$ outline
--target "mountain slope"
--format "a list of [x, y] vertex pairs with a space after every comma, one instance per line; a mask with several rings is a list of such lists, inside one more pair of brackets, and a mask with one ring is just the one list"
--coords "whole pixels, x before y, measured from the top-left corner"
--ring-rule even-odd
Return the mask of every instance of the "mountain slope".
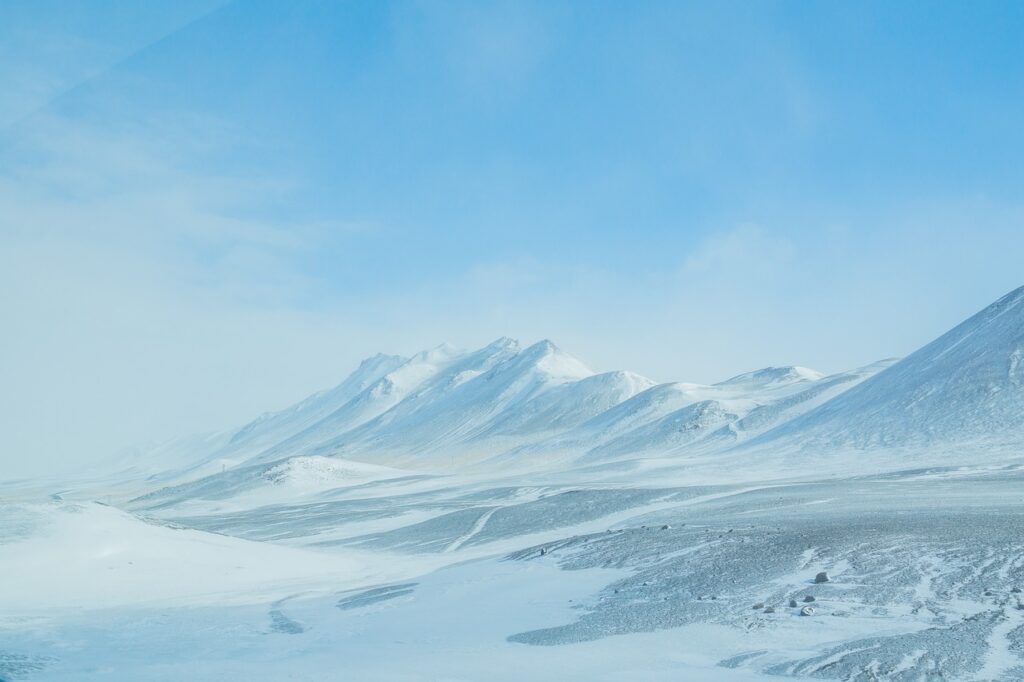
[[667, 384], [655, 387], [605, 413], [586, 426], [601, 428], [600, 436], [592, 439], [592, 446], [584, 459], [588, 461], [640, 454], [668, 454], [690, 450], [707, 452], [724, 450], [812, 409], [823, 402], [880, 371], [891, 362], [884, 361], [864, 368], [829, 376], [801, 367], [771, 367], [744, 374], [711, 386], [687, 384]]
[[468, 356], [446, 344], [417, 354], [378, 378], [333, 411], [300, 431], [262, 449], [250, 459], [265, 462], [311, 450], [380, 417], [410, 397], [421, 394], [427, 387], [447, 381], [450, 376], [457, 375], [482, 352]]
[[357, 453], [374, 461], [397, 456], [420, 456], [442, 449], [451, 454], [458, 450], [472, 450], [477, 442], [490, 436], [492, 423], [520, 410], [523, 405], [555, 388], [591, 377], [594, 373], [577, 359], [565, 353], [546, 340], [520, 350], [517, 341], [503, 339], [469, 355], [391, 409], [359, 427], [320, 444], [309, 451], [314, 454], [351, 456]]
[[1010, 293], [918, 351], [875, 376], [804, 415], [764, 435], [756, 444], [787, 444], [819, 448], [923, 447], [961, 443], [1020, 444], [1024, 441], [1024, 286]]
[[340, 384], [332, 389], [315, 394], [291, 407], [280, 412], [265, 414], [240, 429], [231, 436], [227, 449], [241, 451], [270, 446], [320, 421], [346, 404], [388, 374], [409, 363], [409, 359], [393, 355], [379, 354], [363, 361], [355, 371]]
[[603, 413], [655, 385], [651, 380], [631, 372], [615, 371], [591, 376], [557, 386], [525, 403], [521, 409], [501, 415], [490, 427], [492, 433], [503, 435], [557, 431], [561, 431], [578, 425], [591, 418]]

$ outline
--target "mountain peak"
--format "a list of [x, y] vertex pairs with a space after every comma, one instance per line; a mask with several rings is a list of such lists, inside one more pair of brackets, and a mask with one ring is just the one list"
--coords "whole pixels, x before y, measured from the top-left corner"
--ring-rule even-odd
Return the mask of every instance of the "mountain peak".
[[484, 351], [510, 351], [517, 352], [520, 348], [520, 344], [518, 340], [506, 336], [502, 336], [485, 346]]
[[518, 355], [521, 360], [533, 365], [546, 374], [561, 379], [577, 380], [591, 376], [595, 373], [587, 365], [577, 358], [559, 349], [554, 343], [546, 338], [531, 345]]
[[756, 384], [761, 385], [785, 383], [790, 383], [800, 381], [815, 381], [822, 378], [824, 374], [815, 370], [799, 366], [783, 366], [779, 367], [772, 366], [737, 375], [715, 385], [728, 386], [742, 384]]
[[462, 351], [448, 342], [444, 342], [434, 347], [417, 353], [412, 359], [421, 362], [432, 363], [449, 361], [462, 353]]
[[356, 372], [366, 371], [379, 366], [393, 364], [397, 362], [406, 362], [408, 358], [401, 356], [382, 353], [377, 353], [374, 355], [366, 358], [361, 361]]
[[548, 339], [543, 339], [524, 349], [524, 353], [533, 356], [542, 356], [560, 352], [560, 350], [553, 342]]

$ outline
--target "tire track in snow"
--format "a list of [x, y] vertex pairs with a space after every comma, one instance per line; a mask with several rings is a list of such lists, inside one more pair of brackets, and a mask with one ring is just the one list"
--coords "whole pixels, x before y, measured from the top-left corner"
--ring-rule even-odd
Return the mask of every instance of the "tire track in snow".
[[490, 517], [501, 507], [494, 507], [481, 514], [467, 533], [466, 533], [455, 540], [443, 550], [444, 554], [456, 551], [466, 542], [482, 531]]

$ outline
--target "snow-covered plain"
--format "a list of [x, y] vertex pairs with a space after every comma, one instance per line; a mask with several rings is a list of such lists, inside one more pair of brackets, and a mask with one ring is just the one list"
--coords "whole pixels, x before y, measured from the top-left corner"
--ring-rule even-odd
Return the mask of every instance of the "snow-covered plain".
[[548, 680], [752, 680], [785, 677], [848, 680], [1024, 680], [1024, 288], [1017, 290], [911, 356], [829, 376], [802, 367], [770, 367], [710, 385], [659, 383], [626, 371], [597, 374], [546, 340], [525, 348], [506, 338], [474, 352], [442, 346], [408, 358], [380, 355], [366, 361], [340, 385], [237, 429], [162, 445], [87, 480], [35, 481], [4, 485], [0, 514], [0, 679], [5, 680]]

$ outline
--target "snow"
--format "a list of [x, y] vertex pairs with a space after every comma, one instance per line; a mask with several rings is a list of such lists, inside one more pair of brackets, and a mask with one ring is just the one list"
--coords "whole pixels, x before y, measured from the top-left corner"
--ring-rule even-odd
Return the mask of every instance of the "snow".
[[[797, 366], [763, 368], [715, 384], [659, 383], [627, 371], [596, 372], [547, 340], [524, 347], [507, 337], [472, 352], [445, 344], [408, 358], [375, 355], [337, 386], [244, 426], [143, 451], [106, 478], [39, 480], [4, 486], [0, 521], [0, 679], [52, 680], [288, 679], [447, 680], [594, 679], [598, 680], [925, 679], [1012, 680], [1024, 675], [1024, 563], [1021, 485], [1024, 481], [1024, 290], [1020, 288], [902, 361], [888, 360], [831, 376]], [[787, 605], [814, 595], [812, 617]], [[830, 583], [814, 584], [819, 571], [829, 571]]]
[[888, 366], [884, 363], [830, 376], [802, 367], [771, 367], [742, 374], [714, 385], [656, 382], [628, 371], [597, 373], [547, 339], [524, 348], [515, 340], [502, 338], [476, 351], [462, 351], [446, 343], [408, 358], [380, 354], [363, 362], [352, 375], [333, 389], [315, 395], [286, 410], [260, 418], [228, 437], [226, 444], [201, 450], [206, 459], [163, 476], [165, 483], [185, 481], [252, 464], [280, 462], [293, 457], [329, 457], [416, 469], [420, 471], [542, 467], [552, 464], [590, 463], [636, 457], [698, 451], [708, 454], [725, 451], [802, 415]]
[[9, 617], [68, 610], [221, 604], [257, 603], [305, 590], [321, 588], [325, 585], [356, 587], [378, 581], [385, 575], [402, 575], [396, 568], [401, 562], [359, 551], [330, 555], [148, 522], [111, 507], [98, 504], [57, 503], [45, 506], [33, 505], [25, 511], [43, 516], [32, 536], [0, 545], [0, 573], [3, 577], [3, 588], [0, 592], [0, 611]]
[[770, 367], [738, 375], [718, 384], [718, 386], [743, 386], [747, 387], [760, 386], [770, 386], [774, 384], [786, 384], [804, 381], [816, 381], [823, 378], [824, 374], [812, 369], [796, 366], [787, 367]]
[[282, 485], [309, 490], [329, 490], [345, 485], [352, 485], [369, 481], [386, 479], [406, 475], [404, 471], [382, 466], [322, 457], [304, 456], [289, 459], [267, 470], [262, 477], [276, 485]]
[[852, 447], [857, 449], [907, 447], [925, 448], [937, 444], [970, 443], [1000, 446], [1018, 442], [1024, 423], [1024, 388], [1019, 379], [1018, 360], [1024, 347], [1024, 287], [1017, 289], [926, 346], [867, 381], [766, 435], [762, 440], [780, 448], [798, 441], [807, 447], [822, 448]]

